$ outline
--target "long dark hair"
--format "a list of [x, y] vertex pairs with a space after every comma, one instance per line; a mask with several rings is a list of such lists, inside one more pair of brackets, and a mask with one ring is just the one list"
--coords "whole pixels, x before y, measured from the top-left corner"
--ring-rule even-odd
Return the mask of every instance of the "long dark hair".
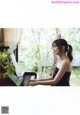
[[53, 40], [52, 47], [54, 47], [54, 44], [59, 48], [62, 53], [62, 48], [64, 45], [65, 49], [64, 47], [65, 54], [66, 52], [69, 59], [71, 63], [72, 59], [73, 61], [72, 51], [73, 49], [71, 45], [69, 45], [65, 39], [60, 39], [62, 38], [58, 39], [54, 41]]

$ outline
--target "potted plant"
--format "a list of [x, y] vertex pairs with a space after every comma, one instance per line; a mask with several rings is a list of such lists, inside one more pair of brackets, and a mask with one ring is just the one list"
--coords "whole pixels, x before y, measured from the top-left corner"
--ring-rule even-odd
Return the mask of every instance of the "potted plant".
[[9, 84], [8, 80], [9, 82], [9, 78], [13, 76], [15, 71], [15, 67], [11, 61], [10, 54], [10, 52], [9, 51], [4, 49], [5, 50], [1, 52], [0, 50], [0, 86], [10, 85]]

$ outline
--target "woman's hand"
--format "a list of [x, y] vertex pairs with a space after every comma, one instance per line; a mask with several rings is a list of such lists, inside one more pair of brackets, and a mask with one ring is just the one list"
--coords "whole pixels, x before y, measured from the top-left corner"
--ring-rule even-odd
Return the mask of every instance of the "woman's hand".
[[33, 82], [35, 81], [32, 82], [31, 80], [28, 84], [28, 86], [35, 86], [39, 84], [38, 81]]
[[30, 80], [30, 82], [36, 82], [36, 80]]

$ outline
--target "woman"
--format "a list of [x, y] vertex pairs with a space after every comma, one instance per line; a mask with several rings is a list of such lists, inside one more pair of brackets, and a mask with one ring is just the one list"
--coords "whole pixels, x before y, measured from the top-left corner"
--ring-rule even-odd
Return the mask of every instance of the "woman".
[[70, 77], [71, 73], [71, 61], [73, 60], [72, 53], [72, 46], [68, 44], [66, 40], [62, 39], [58, 39], [56, 40], [52, 43], [52, 45], [53, 51], [56, 56], [57, 54], [59, 58], [60, 58], [58, 62], [57, 61], [56, 66], [53, 72], [53, 74], [49, 79], [45, 79], [33, 81], [31, 81], [30, 80], [29, 85], [35, 86], [33, 85], [44, 85], [59, 86], [69, 86], [70, 85], [69, 82]]

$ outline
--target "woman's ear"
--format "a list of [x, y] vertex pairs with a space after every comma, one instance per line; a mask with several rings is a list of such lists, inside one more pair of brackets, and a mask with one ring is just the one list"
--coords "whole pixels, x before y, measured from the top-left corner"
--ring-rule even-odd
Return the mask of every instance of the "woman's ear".
[[63, 51], [65, 51], [65, 46], [62, 46]]

